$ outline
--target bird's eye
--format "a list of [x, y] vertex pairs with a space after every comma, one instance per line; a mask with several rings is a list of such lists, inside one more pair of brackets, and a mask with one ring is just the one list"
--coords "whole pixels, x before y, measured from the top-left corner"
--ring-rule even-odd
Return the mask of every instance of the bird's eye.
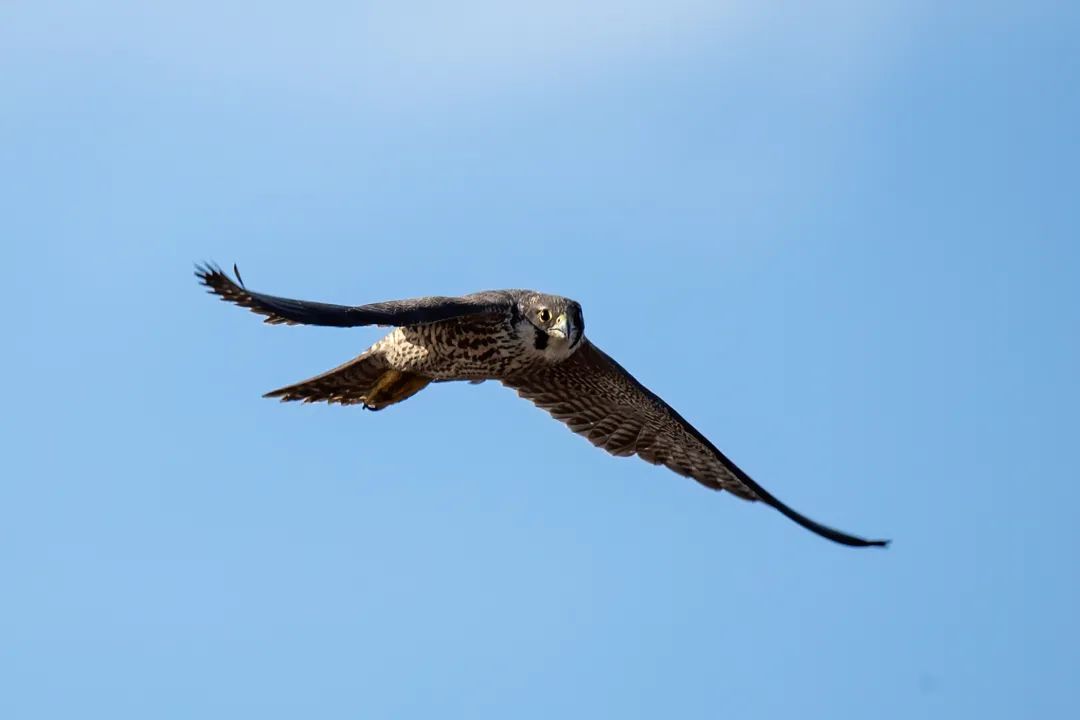
[[551, 317], [551, 313], [549, 309], [543, 308], [538, 311], [537, 316], [541, 323], [546, 323], [550, 321]]

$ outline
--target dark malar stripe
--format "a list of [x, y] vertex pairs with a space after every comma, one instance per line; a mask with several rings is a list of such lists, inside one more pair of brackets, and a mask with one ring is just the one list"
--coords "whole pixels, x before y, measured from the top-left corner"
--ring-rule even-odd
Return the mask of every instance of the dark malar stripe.
[[536, 328], [536, 332], [534, 346], [537, 350], [543, 350], [548, 346], [549, 336], [545, 331]]

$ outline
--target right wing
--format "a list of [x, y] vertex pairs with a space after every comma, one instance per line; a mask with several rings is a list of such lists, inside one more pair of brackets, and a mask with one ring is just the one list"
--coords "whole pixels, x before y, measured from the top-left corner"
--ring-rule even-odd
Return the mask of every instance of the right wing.
[[653, 464], [661, 464], [681, 475], [690, 477], [712, 490], [726, 490], [743, 499], [761, 500], [811, 532], [841, 544], [858, 547], [888, 545], [887, 540], [868, 540], [825, 526], [797, 512], [768, 492], [734, 463], [670, 406], [638, 381], [615, 361], [587, 340], [568, 359], [541, 369], [502, 379], [503, 384], [509, 386], [598, 447], [616, 456], [636, 455]]
[[463, 316], [507, 312], [510, 300], [493, 291], [460, 297], [447, 297], [437, 296], [382, 302], [359, 306], [347, 306], [291, 299], [258, 293], [246, 289], [235, 265], [233, 269], [236, 277], [235, 281], [215, 265], [196, 266], [195, 275], [210, 293], [218, 295], [221, 300], [231, 302], [265, 317], [264, 322], [271, 324], [300, 324], [342, 327], [373, 325], [403, 326], [427, 323]]

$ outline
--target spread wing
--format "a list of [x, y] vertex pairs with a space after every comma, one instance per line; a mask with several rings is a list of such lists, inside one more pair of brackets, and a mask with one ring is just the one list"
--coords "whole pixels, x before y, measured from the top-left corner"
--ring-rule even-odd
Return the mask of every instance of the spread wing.
[[272, 324], [301, 324], [343, 327], [371, 325], [385, 325], [402, 326], [434, 322], [462, 316], [504, 312], [509, 309], [509, 300], [499, 292], [488, 292], [459, 297], [447, 297], [437, 296], [384, 302], [358, 306], [346, 306], [284, 298], [250, 291], [245, 286], [234, 264], [235, 281], [219, 268], [212, 265], [196, 266], [195, 275], [210, 293], [218, 295], [221, 300], [231, 302], [265, 317], [264, 322]]
[[598, 348], [586, 339], [582, 346], [566, 360], [534, 372], [506, 378], [502, 382], [586, 438], [595, 445], [616, 456], [637, 455], [648, 462], [663, 465], [714, 490], [726, 490], [744, 499], [762, 501], [810, 531], [841, 544], [853, 546], [884, 546], [888, 541], [862, 539], [822, 525], [800, 514], [781, 502], [754, 481], [672, 408]]

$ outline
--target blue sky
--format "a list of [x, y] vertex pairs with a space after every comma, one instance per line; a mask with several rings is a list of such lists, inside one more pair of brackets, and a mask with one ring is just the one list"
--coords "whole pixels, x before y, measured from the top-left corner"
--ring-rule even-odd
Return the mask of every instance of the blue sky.
[[[462, 717], [1061, 718], [1076, 706], [1080, 593], [1077, 468], [1080, 344], [1080, 103], [1076, 8], [1067, 3], [616, 3], [454, 3], [124, 3], [4, 3], [0, 12], [0, 224], [7, 261], [3, 479], [0, 494], [0, 715], [6, 718]], [[500, 386], [441, 385], [377, 416], [352, 408], [280, 405], [259, 394], [334, 366], [377, 339], [377, 329], [276, 328], [203, 295], [190, 273], [195, 260], [239, 264], [254, 289], [346, 303], [529, 286], [582, 301], [590, 337], [680, 411], [772, 492], [813, 518], [862, 535], [893, 537], [889, 551], [848, 550], [813, 536], [767, 508], [712, 493], [655, 466], [606, 456]]]

